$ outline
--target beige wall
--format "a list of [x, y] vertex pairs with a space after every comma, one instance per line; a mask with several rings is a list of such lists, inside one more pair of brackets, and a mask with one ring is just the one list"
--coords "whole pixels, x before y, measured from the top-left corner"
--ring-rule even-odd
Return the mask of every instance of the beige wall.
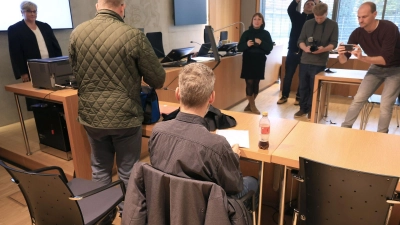
[[[164, 51], [167, 53], [173, 48], [182, 47], [195, 46], [197, 50], [200, 46], [190, 43], [190, 41], [203, 42], [203, 33], [204, 25], [176, 26], [173, 25], [173, 0], [126, 0], [127, 7], [125, 21], [132, 26], [145, 29], [145, 33], [159, 31], [163, 32]], [[16, 83], [22, 81], [14, 79], [9, 57], [7, 32], [0, 32], [0, 69], [1, 73], [0, 78], [0, 111], [0, 127], [12, 123], [18, 122], [18, 117], [13, 94], [4, 90], [4, 85]], [[96, 12], [95, 8], [96, 0], [70, 0], [71, 4], [71, 9], [74, 25], [76, 26], [85, 21], [93, 18]], [[68, 55], [68, 46], [69, 36], [72, 30], [56, 30], [55, 34], [59, 42], [62, 49], [63, 55]], [[21, 98], [21, 105], [23, 109], [24, 118], [32, 118], [32, 113], [26, 111], [25, 102], [24, 98]], [[15, 13], [19, 13], [19, 9], [7, 9], [10, 10], [15, 10]], [[37, 7], [40, 9], [40, 5]]]
[[257, 4], [257, 0], [244, 0], [242, 1], [241, 2], [241, 20], [245, 25], [245, 30], [249, 29], [248, 28], [251, 24], [251, 19], [255, 12], [256, 12]]

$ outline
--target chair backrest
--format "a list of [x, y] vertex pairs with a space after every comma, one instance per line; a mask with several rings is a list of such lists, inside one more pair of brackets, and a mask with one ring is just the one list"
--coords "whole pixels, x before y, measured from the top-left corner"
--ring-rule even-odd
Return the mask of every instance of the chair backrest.
[[158, 58], [162, 58], [165, 57], [165, 53], [163, 48], [162, 33], [163, 32], [149, 32], [151, 33], [146, 33], [146, 37], [147, 37], [154, 50], [154, 51]]
[[208, 35], [206, 28], [204, 30], [204, 42], [205, 44], [209, 44], [211, 42]]
[[220, 34], [220, 41], [227, 40], [228, 40], [228, 31], [221, 31]]
[[165, 173], [154, 168], [148, 164], [137, 162], [133, 168], [128, 187], [125, 202], [122, 224], [189, 224], [193, 225], [214, 224], [218, 224], [227, 225], [231, 224], [229, 217], [229, 211], [225, 191], [219, 186], [212, 182], [202, 181], [179, 177]]
[[62, 180], [60, 175], [34, 173], [15, 169], [8, 166], [2, 161], [0, 159], [0, 166], [3, 166], [11, 176], [13, 180], [19, 187], [26, 201], [31, 217], [32, 221], [35, 225], [62, 224], [68, 225], [72, 224], [79, 225], [84, 224], [81, 211], [77, 201], [72, 201], [68, 198], [73, 196], [71, 191], [63, 180]]
[[387, 216], [390, 205], [385, 201], [388, 199], [393, 199], [396, 186], [400, 178], [351, 170], [324, 164], [300, 157], [300, 168], [299, 175], [305, 180], [300, 185], [299, 207], [300, 215], [305, 221], [301, 224], [313, 224], [336, 225], [373, 224], [375, 225], [384, 224]]

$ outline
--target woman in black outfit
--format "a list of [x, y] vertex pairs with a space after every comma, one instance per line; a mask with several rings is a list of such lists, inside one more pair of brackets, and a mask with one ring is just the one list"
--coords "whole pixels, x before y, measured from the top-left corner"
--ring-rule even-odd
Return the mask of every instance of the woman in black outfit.
[[259, 110], [255, 107], [255, 99], [259, 92], [259, 82], [264, 79], [264, 74], [266, 58], [266, 55], [270, 54], [273, 47], [272, 39], [268, 31], [264, 30], [265, 24], [264, 18], [261, 13], [257, 13], [253, 15], [251, 25], [248, 30], [243, 33], [240, 39], [238, 46], [238, 51], [243, 52], [243, 56], [241, 78], [246, 80], [246, 95], [249, 102], [244, 111], [250, 111], [256, 114], [260, 114]]
[[[22, 82], [29, 82], [30, 80], [27, 64], [27, 60], [62, 56], [62, 52], [59, 44], [55, 36], [51, 27], [47, 24], [36, 20], [37, 16], [37, 6], [35, 3], [28, 1], [23, 1], [20, 6], [22, 16], [23, 20], [11, 25], [8, 29], [8, 37], [10, 58], [15, 78], [18, 79], [22, 79]], [[27, 106], [29, 111], [30, 106], [38, 102], [32, 99], [27, 98]]]

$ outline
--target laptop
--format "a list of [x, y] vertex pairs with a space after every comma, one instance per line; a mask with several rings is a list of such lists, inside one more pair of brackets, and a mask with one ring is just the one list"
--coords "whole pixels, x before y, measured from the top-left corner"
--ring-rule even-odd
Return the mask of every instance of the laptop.
[[159, 62], [164, 63], [178, 61], [179, 61], [190, 53], [195, 48], [193, 47], [187, 47], [183, 48], [179, 48], [173, 49]]

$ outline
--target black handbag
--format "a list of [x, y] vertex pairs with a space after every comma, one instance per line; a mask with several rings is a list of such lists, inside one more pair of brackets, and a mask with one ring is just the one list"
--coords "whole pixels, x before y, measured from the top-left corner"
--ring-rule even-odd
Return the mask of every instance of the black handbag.
[[[218, 109], [210, 105], [209, 109], [206, 115], [205, 114], [205, 119], [208, 125], [208, 127], [207, 127], [209, 131], [214, 131], [217, 129], [224, 129], [228, 128], [235, 127], [237, 124], [236, 120], [231, 116], [224, 114]], [[177, 115], [179, 113], [180, 109], [178, 107], [178, 109], [174, 111], [167, 115], [168, 114], [163, 114], [163, 121], [174, 119]]]

